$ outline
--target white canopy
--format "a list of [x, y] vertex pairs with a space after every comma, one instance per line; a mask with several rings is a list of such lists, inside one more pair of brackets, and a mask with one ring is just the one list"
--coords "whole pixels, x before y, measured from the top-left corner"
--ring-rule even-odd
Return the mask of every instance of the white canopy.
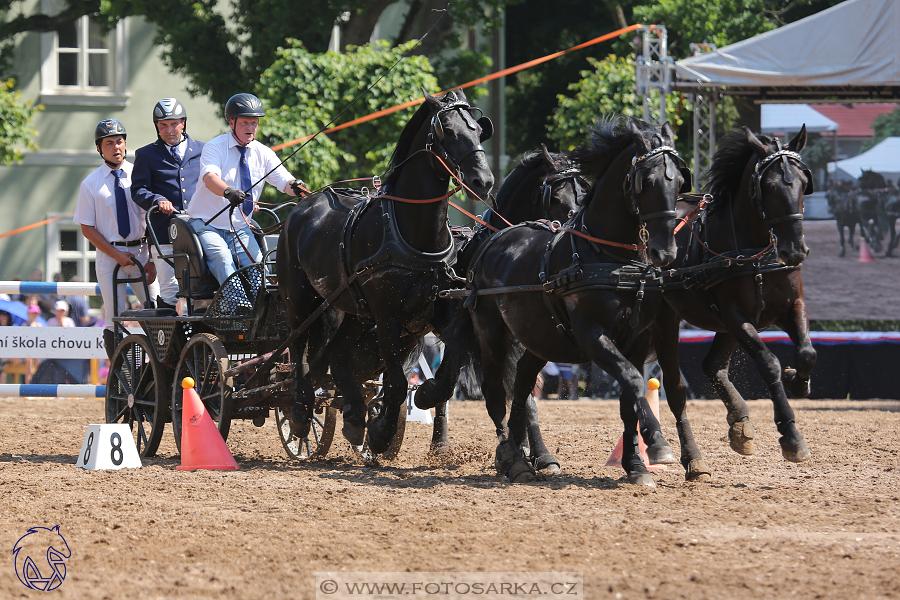
[[798, 21], [708, 53], [679, 60], [675, 64], [677, 78], [687, 84], [753, 87], [858, 86], [900, 86], [900, 3], [896, 0], [849, 0]]
[[827, 169], [831, 178], [841, 180], [854, 180], [859, 178], [864, 170], [872, 170], [897, 183], [900, 178], [900, 137], [889, 137], [862, 154], [843, 160], [829, 163]]
[[806, 104], [763, 104], [761, 108], [761, 133], [765, 134], [797, 132], [802, 124], [806, 124], [808, 132], [820, 132], [835, 131], [839, 128], [837, 123]]

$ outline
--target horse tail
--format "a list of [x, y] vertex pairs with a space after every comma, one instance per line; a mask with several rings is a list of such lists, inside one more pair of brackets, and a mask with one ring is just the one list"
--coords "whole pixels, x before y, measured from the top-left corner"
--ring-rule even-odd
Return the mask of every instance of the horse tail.
[[423, 355], [426, 343], [424, 335], [417, 343], [416, 345], [410, 352], [405, 360], [403, 367], [404, 373], [409, 373], [412, 369], [418, 365], [420, 357]]

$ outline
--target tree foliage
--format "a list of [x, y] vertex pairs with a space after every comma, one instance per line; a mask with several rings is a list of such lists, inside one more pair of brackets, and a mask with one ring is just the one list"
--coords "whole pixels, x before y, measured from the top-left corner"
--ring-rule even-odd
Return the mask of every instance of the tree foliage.
[[10, 79], [5, 81], [0, 81], [0, 164], [7, 165], [21, 162], [23, 157], [23, 150], [37, 150], [37, 146], [34, 140], [35, 132], [32, 125], [32, 118], [35, 113], [43, 108], [42, 106], [33, 106], [31, 102], [25, 101], [21, 98], [21, 94], [12, 90], [15, 84], [14, 80]]
[[871, 140], [865, 142], [861, 147], [861, 151], [867, 150], [873, 147], [888, 137], [893, 137], [900, 136], [900, 107], [891, 112], [880, 115], [874, 119], [872, 124], [873, 132], [873, 136]]
[[[570, 85], [569, 92], [575, 92], [573, 96], [558, 95], [559, 107], [553, 114], [547, 127], [549, 137], [563, 150], [569, 150], [586, 141], [590, 126], [598, 119], [614, 113], [642, 118], [642, 100], [635, 90], [635, 72], [634, 59], [629, 56], [625, 58], [610, 54], [605, 60], [587, 58], [594, 71], [583, 71], [581, 80]], [[683, 124], [682, 114], [686, 108], [680, 94], [669, 94], [666, 99], [666, 113], [668, 119], [675, 129]], [[658, 99], [655, 104], [658, 108]]]
[[[392, 49], [385, 40], [349, 49], [345, 54], [309, 52], [297, 41], [278, 51], [273, 65], [262, 74], [257, 90], [266, 107], [266, 117], [261, 120], [262, 140], [271, 145], [316, 133], [372, 84], [374, 88], [348, 109], [338, 122], [345, 122], [421, 96], [423, 88], [431, 94], [439, 89], [431, 65], [426, 57], [409, 57], [387, 71], [415, 42], [408, 42]], [[418, 107], [413, 107], [328, 135], [321, 134], [286, 162], [286, 166], [294, 175], [303, 179], [315, 189], [335, 180], [366, 177], [383, 172], [401, 130]], [[297, 148], [290, 147], [280, 152], [285, 157]]]

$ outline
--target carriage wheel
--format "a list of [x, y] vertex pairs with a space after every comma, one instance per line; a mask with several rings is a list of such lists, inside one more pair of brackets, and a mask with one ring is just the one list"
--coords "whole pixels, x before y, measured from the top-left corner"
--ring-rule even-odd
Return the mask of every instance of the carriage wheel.
[[168, 396], [170, 371], [163, 366], [156, 357], [152, 344], [146, 336], [138, 334], [126, 336], [115, 349], [110, 365], [106, 389], [105, 409], [107, 423], [126, 423], [131, 428], [137, 450], [141, 457], [151, 457], [155, 455], [161, 440], [168, 415], [169, 400]]
[[322, 415], [313, 413], [312, 421], [309, 435], [302, 440], [291, 433], [289, 419], [289, 410], [282, 407], [275, 407], [276, 426], [283, 446], [290, 457], [296, 459], [323, 458], [327, 455], [333, 440], [336, 425], [337, 409], [330, 406], [326, 406]]
[[172, 396], [172, 421], [176, 444], [181, 451], [182, 410], [183, 394], [182, 382], [185, 377], [192, 377], [195, 382], [195, 388], [209, 415], [216, 424], [223, 440], [227, 440], [231, 422], [232, 408], [232, 388], [226, 384], [224, 373], [229, 364], [227, 353], [222, 343], [214, 334], [199, 333], [192, 336], [182, 351], [175, 372]]
[[[407, 412], [405, 401], [404, 405], [399, 413], [396, 432], [387, 450], [381, 456], [387, 460], [392, 460], [396, 458], [399, 453], [404, 438]], [[382, 408], [383, 396], [379, 395], [367, 403], [368, 415], [367, 424], [380, 415]]]

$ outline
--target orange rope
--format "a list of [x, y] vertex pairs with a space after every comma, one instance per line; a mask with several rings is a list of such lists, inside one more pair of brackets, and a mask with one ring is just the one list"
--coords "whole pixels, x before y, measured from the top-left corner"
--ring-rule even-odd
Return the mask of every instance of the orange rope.
[[75, 213], [65, 213], [67, 214], [55, 217], [31, 224], [0, 234], [0, 238], [9, 237], [47, 224], [65, 217], [73, 215]]
[[[499, 71], [452, 88], [454, 89], [471, 87], [486, 82], [517, 72], [562, 56], [570, 52], [600, 43], [638, 29], [641, 25], [635, 24], [598, 37], [565, 50], [558, 52]], [[334, 132], [382, 117], [404, 109], [424, 103], [424, 96], [350, 121], [323, 131], [326, 134]], [[310, 140], [314, 135], [308, 135], [294, 140], [273, 146], [272, 150], [276, 151]], [[451, 90], [446, 90], [437, 94], [442, 94]]]

